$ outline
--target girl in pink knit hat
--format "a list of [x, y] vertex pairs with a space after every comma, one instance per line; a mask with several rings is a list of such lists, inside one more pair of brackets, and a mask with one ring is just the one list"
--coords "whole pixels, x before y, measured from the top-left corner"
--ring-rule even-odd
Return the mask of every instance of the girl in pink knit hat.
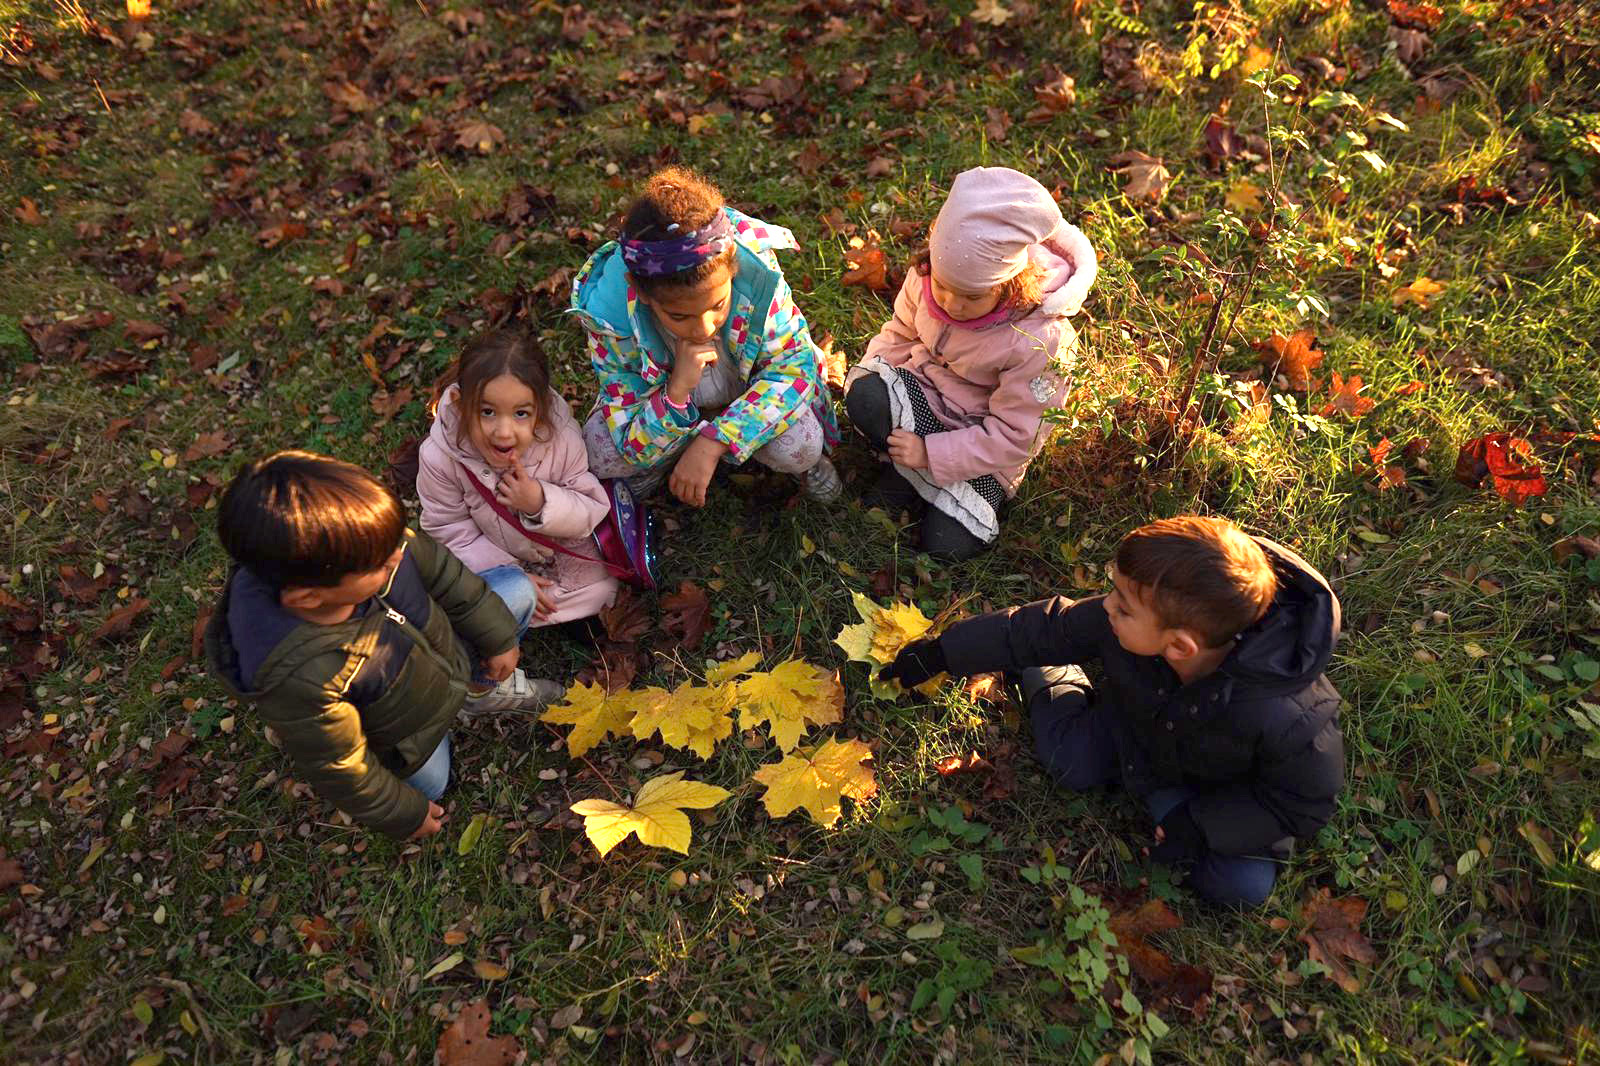
[[921, 548], [950, 562], [969, 558], [997, 539], [999, 506], [1012, 494], [1046, 437], [1042, 417], [1046, 408], [1061, 403], [1078, 345], [1069, 318], [1079, 311], [1098, 270], [1095, 253], [1082, 233], [1064, 220], [1050, 193], [1034, 179], [1010, 168], [975, 168], [958, 175], [930, 233], [928, 253], [908, 273], [893, 312], [847, 379], [845, 405], [853, 425], [888, 459], [885, 470], [868, 498], [869, 503], [925, 508], [919, 531]]

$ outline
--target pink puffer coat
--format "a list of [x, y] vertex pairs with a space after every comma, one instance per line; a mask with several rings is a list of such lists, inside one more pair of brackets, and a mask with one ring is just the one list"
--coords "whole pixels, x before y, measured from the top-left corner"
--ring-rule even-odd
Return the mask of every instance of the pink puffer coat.
[[[477, 574], [502, 565], [516, 565], [556, 581], [556, 588], [540, 591], [541, 600], [554, 608], [552, 615], [533, 620], [536, 626], [592, 616], [615, 599], [619, 584], [600, 564], [549, 551], [507, 524], [472, 485], [473, 477], [493, 494], [500, 476], [464, 437], [458, 444], [459, 389], [452, 385], [441, 398], [430, 433], [419, 449], [418, 495], [422, 506], [421, 526]], [[598, 555], [591, 533], [609, 512], [609, 501], [598, 479], [590, 473], [581, 431], [566, 402], [552, 391], [548, 397], [549, 419], [540, 436], [519, 458], [525, 472], [542, 483], [546, 503], [536, 519], [523, 519], [528, 529], [589, 557]]]

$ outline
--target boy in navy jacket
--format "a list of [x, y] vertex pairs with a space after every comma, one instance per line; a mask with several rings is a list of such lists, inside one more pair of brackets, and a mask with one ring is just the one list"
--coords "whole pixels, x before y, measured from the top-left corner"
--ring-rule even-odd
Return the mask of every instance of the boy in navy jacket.
[[[1157, 825], [1153, 858], [1187, 871], [1187, 885], [1215, 902], [1254, 906], [1264, 903], [1295, 838], [1313, 836], [1329, 819], [1343, 782], [1343, 742], [1338, 723], [1339, 695], [1323, 674], [1338, 635], [1341, 608], [1325, 580], [1293, 551], [1264, 539], [1249, 537], [1226, 520], [1191, 516], [1153, 522], [1128, 534], [1115, 556], [1113, 593], [1075, 603], [1058, 597], [965, 620], [936, 639], [909, 644], [882, 674], [910, 687], [944, 671], [959, 676], [1000, 669], [1020, 676], [1039, 757], [1061, 786], [1078, 791], [1119, 780], [1145, 803]], [[1103, 680], [1093, 689], [1078, 664], [1099, 661]]]

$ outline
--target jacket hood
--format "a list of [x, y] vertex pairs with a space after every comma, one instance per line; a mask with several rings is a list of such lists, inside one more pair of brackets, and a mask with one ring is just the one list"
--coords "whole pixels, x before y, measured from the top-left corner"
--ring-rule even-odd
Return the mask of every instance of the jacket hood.
[[1341, 624], [1341, 606], [1325, 579], [1299, 555], [1273, 541], [1258, 536], [1257, 540], [1272, 562], [1279, 581], [1278, 593], [1264, 618], [1239, 636], [1237, 645], [1220, 669], [1237, 683], [1267, 694], [1298, 691], [1313, 682], [1325, 669], [1331, 659]]
[[1071, 317], [1080, 311], [1098, 273], [1097, 256], [1085, 235], [1075, 226], [1063, 221], [1049, 238], [1033, 249], [1034, 262], [1048, 270], [1039, 311], [1050, 316]]
[[[230, 609], [240, 595], [250, 596], [246, 572], [236, 565], [231, 567], [221, 596], [206, 627], [203, 640], [206, 658], [212, 673], [235, 698], [256, 699], [278, 685], [308, 658], [341, 649], [349, 638], [348, 626], [315, 626], [295, 618], [273, 603], [247, 603], [250, 618], [258, 624], [248, 632], [236, 632], [230, 620]], [[250, 679], [244, 676], [246, 658], [259, 663]]]

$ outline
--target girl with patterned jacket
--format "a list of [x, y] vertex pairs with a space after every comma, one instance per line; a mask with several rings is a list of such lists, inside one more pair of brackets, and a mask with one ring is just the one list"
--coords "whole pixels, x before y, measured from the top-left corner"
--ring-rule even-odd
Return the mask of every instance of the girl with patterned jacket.
[[703, 506], [718, 461], [741, 464], [752, 458], [774, 470], [796, 475], [807, 495], [824, 502], [838, 498], [843, 486], [825, 453], [838, 439], [820, 354], [773, 253], [798, 247], [792, 233], [725, 207], [720, 191], [686, 168], [668, 167], [651, 176], [625, 216], [620, 238], [595, 251], [574, 280], [570, 311], [582, 320], [600, 394], [583, 430], [590, 468], [599, 477], [626, 477], [637, 495], [649, 494], [666, 478], [671, 493], [689, 506]]
[[892, 314], [847, 378], [845, 404], [852, 423], [889, 461], [868, 500], [925, 511], [920, 524], [920, 544], [928, 553], [952, 561], [968, 558], [997, 539], [999, 506], [1013, 494], [1033, 457], [1046, 441], [1043, 412], [1061, 401], [1078, 345], [1069, 318], [1079, 311], [1097, 272], [1096, 255], [1081, 231], [1065, 222], [1050, 193], [1034, 179], [1009, 168], [976, 168], [959, 174], [930, 232], [928, 254], [907, 275]]

